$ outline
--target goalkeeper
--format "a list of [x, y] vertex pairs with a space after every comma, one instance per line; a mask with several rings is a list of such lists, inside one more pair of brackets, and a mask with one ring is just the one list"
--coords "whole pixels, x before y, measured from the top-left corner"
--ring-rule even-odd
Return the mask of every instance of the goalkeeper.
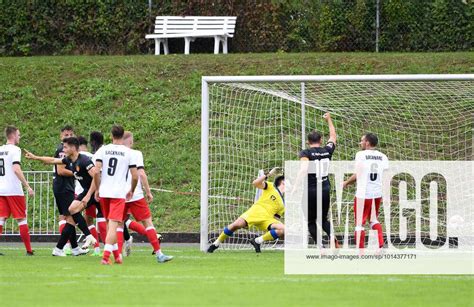
[[279, 238], [283, 238], [285, 229], [285, 225], [278, 220], [283, 214], [285, 209], [283, 196], [285, 191], [285, 185], [284, 176], [280, 175], [275, 178], [274, 183], [267, 182], [267, 178], [276, 174], [278, 168], [273, 168], [267, 175], [263, 175], [254, 180], [252, 184], [257, 188], [263, 190], [262, 194], [256, 202], [244, 213], [232, 223], [226, 227], [224, 229], [215, 242], [210, 245], [207, 251], [209, 253], [214, 252], [224, 240], [233, 235], [233, 233], [239, 229], [254, 226], [262, 231], [267, 231], [261, 237], [253, 238], [249, 241], [254, 247], [257, 253], [261, 252], [261, 244], [265, 241], [271, 241]]

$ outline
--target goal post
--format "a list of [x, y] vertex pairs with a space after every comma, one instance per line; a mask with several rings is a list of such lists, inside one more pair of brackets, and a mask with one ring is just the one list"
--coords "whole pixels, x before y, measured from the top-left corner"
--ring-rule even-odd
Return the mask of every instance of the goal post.
[[[474, 74], [422, 74], [417, 75], [264, 76], [215, 76], [202, 78], [201, 156], [201, 250], [206, 250], [224, 228], [246, 210], [254, 201], [255, 191], [251, 183], [261, 169], [268, 171], [274, 166], [283, 167], [286, 160], [297, 160], [299, 151], [305, 146], [305, 135], [312, 130], [321, 131], [327, 141], [328, 130], [322, 114], [332, 112], [338, 136], [338, 142], [333, 160], [353, 160], [362, 132], [375, 132], [380, 138], [380, 148], [391, 160], [410, 161], [437, 160], [473, 160]], [[224, 248], [238, 249], [251, 248], [247, 241], [260, 233], [255, 228], [239, 231], [220, 246]], [[344, 192], [343, 203], [349, 207], [353, 194]], [[336, 235], [343, 230], [335, 222], [333, 226]], [[335, 203], [336, 193], [331, 194], [331, 203]], [[272, 243], [265, 246], [276, 246]]]

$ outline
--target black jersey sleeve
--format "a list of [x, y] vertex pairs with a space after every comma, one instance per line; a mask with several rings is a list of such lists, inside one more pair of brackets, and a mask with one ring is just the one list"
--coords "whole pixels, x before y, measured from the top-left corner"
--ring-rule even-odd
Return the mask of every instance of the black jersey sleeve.
[[67, 157], [63, 157], [61, 161], [62, 163], [63, 164], [68, 165], [68, 158]]
[[325, 147], [326, 150], [332, 155], [335, 149], [336, 145], [331, 141], [327, 143]]
[[301, 151], [300, 150], [299, 157], [300, 158], [308, 158], [308, 159], [310, 158], [310, 154], [308, 150], [306, 149]]
[[88, 172], [93, 166], [94, 168], [94, 164], [91, 159], [85, 156], [84, 157], [81, 161], [81, 163], [80, 167]]

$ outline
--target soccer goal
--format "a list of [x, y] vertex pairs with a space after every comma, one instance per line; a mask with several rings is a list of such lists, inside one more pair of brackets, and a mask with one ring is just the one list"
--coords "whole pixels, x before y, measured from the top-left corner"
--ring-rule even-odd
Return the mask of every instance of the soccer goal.
[[[391, 160], [408, 161], [439, 160], [473, 160], [474, 75], [358, 75], [336, 76], [270, 76], [202, 77], [201, 199], [201, 250], [205, 250], [210, 242], [214, 241], [223, 228], [239, 216], [253, 203], [256, 193], [251, 183], [262, 169], [267, 172], [274, 166], [284, 167], [285, 160], [297, 160], [299, 151], [306, 146], [306, 134], [312, 130], [323, 131], [324, 139], [328, 138], [327, 124], [321, 117], [326, 112], [331, 112], [338, 134], [337, 148], [332, 160], [353, 160], [362, 134], [369, 131], [379, 135], [380, 148]], [[224, 248], [239, 249], [250, 248], [247, 240], [259, 234], [255, 228], [239, 231], [220, 246]], [[345, 194], [343, 205], [352, 207], [353, 191]], [[335, 222], [333, 226], [336, 236], [344, 230]], [[266, 248], [280, 245], [273, 243]]]

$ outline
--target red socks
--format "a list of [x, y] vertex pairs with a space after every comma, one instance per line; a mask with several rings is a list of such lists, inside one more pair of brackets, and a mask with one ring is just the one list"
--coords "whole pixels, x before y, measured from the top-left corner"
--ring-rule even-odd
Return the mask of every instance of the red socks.
[[143, 225], [142, 224], [135, 221], [130, 221], [130, 219], [127, 223], [127, 227], [131, 230], [132, 230], [142, 235], [147, 235], [147, 231]]
[[[120, 254], [122, 251], [124, 240], [124, 229], [122, 228], [117, 228], [117, 237], [118, 253]], [[114, 252], [114, 257], [115, 255], [115, 250]], [[116, 257], [115, 257], [116, 259], [118, 258]]]
[[383, 232], [382, 227], [380, 223], [375, 223], [377, 224], [373, 224], [371, 228], [373, 229], [371, 230], [376, 230], [378, 234], [378, 238], [379, 248], [382, 248], [384, 244]]
[[106, 219], [104, 218], [97, 218], [97, 225], [102, 243], [105, 244], [105, 241], [107, 233], [107, 226]]
[[359, 243], [358, 247], [360, 248], [364, 248], [365, 246], [365, 231], [363, 230], [357, 231], [356, 229], [355, 233], [355, 237], [356, 243], [357, 246], [357, 238], [359, 238]]
[[32, 252], [30, 237], [29, 230], [26, 219], [25, 221], [19, 223], [19, 225], [20, 235], [23, 242], [27, 251], [30, 252]]
[[156, 231], [154, 227], [148, 227], [146, 230], [146, 235], [155, 252], [157, 252], [159, 249], [160, 251], [160, 245], [158, 240], [157, 237]]
[[94, 225], [91, 225], [88, 227], [91, 233], [96, 240], [96, 245], [95, 243], [94, 247], [100, 247], [98, 234], [96, 229]]

